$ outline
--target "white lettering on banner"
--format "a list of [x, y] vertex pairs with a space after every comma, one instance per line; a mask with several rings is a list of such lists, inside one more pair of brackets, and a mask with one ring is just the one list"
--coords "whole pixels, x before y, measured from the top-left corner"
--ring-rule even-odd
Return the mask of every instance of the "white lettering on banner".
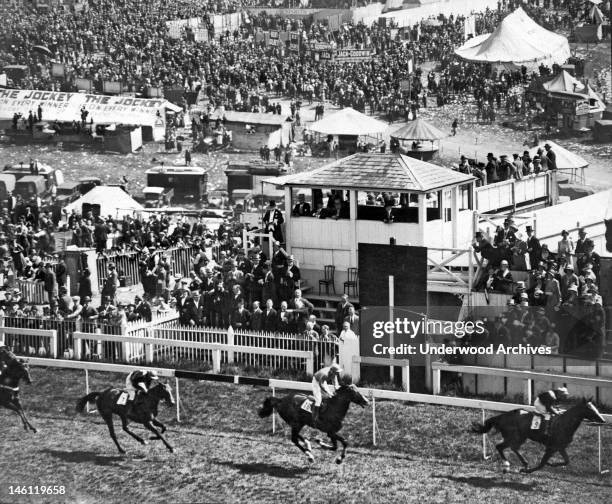
[[11, 120], [15, 114], [28, 115], [29, 111], [35, 111], [39, 105], [42, 109], [43, 119], [49, 121], [71, 122], [75, 120], [80, 120], [81, 108], [85, 108], [90, 113], [95, 112], [94, 121], [98, 123], [114, 123], [132, 125], [154, 126], [157, 118], [157, 112], [164, 108], [168, 102], [162, 99], [146, 99], [129, 97], [41, 91], [0, 90], [0, 120]]

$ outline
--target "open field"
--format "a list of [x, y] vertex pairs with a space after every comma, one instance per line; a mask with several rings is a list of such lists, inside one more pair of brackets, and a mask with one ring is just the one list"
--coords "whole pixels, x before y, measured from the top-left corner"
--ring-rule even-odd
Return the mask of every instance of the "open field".
[[[84, 372], [33, 369], [34, 385], [23, 387], [23, 402], [39, 434], [25, 434], [17, 417], [4, 409], [0, 414], [4, 432], [0, 444], [0, 502], [119, 503], [145, 502], [149, 503], [282, 502], [315, 503], [420, 502], [435, 503], [454, 502], [495, 502], [558, 503], [582, 501], [590, 503], [609, 502], [612, 486], [611, 476], [597, 476], [596, 429], [581, 427], [569, 452], [573, 463], [567, 468], [552, 468], [527, 476], [517, 473], [515, 464], [510, 474], [501, 475], [497, 459], [482, 461], [479, 436], [466, 432], [470, 423], [480, 418], [480, 411], [377, 401], [378, 447], [371, 446], [371, 408], [351, 407], [343, 430], [351, 445], [344, 465], [336, 466], [333, 454], [315, 448], [316, 463], [310, 465], [289, 440], [287, 428], [281, 428], [272, 436], [270, 418], [262, 420], [255, 414], [268, 389], [182, 380], [180, 397], [185, 421], [177, 425], [170, 407], [163, 406], [159, 417], [170, 427], [166, 437], [178, 450], [170, 455], [158, 441], [142, 447], [118, 428], [118, 437], [129, 455], [119, 456], [98, 414], [75, 416], [74, 401], [84, 394]], [[66, 496], [54, 498], [8, 496], [8, 485], [36, 485], [66, 485]], [[118, 375], [90, 373], [92, 390], [100, 390], [111, 384], [119, 385], [124, 379]], [[604, 428], [604, 451], [607, 467], [612, 461], [612, 432]], [[541, 448], [528, 443], [523, 451], [532, 463], [541, 455]], [[315, 434], [305, 429], [305, 434], [312, 438]]]

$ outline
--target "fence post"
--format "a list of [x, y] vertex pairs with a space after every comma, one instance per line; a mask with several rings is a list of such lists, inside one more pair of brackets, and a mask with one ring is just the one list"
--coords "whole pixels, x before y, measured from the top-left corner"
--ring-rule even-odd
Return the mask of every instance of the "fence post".
[[[232, 326], [230, 325], [227, 330], [227, 343], [228, 347], [230, 347], [234, 346], [234, 331]], [[228, 349], [228, 363], [233, 363], [235, 358], [234, 357], [234, 353], [233, 349], [229, 348]]]
[[82, 343], [81, 339], [76, 336], [80, 333], [73, 333], [73, 346], [74, 356], [75, 360], [81, 360], [82, 354]]
[[432, 370], [433, 378], [433, 395], [438, 395], [440, 394], [441, 386], [440, 379], [441, 381], [441, 370], [438, 368]]
[[532, 404], [532, 392], [531, 394], [532, 388], [532, 381], [531, 379], [527, 379], [525, 385], [524, 394], [524, 398], [526, 402], [527, 406]]
[[[275, 434], [276, 428], [276, 414], [274, 409], [273, 408], [272, 415], [272, 433]], [[272, 386], [272, 397], [275, 397], [275, 388], [276, 387]]]
[[179, 383], [179, 379], [175, 377], [176, 400], [176, 418], [177, 422], [181, 423], [180, 414], [180, 398]]
[[410, 392], [410, 369], [409, 365], [406, 365], [402, 367], [402, 385], [405, 392]]
[[[90, 392], [89, 381], [89, 377], [88, 370], [89, 369], [85, 368], [85, 374], [86, 390], [86, 394], [87, 396]], [[89, 402], [87, 402], [86, 405], [86, 412], [89, 413], [90, 413], [89, 404]]]
[[216, 348], [212, 350], [213, 370], [214, 373], [220, 373], [221, 369], [221, 350], [218, 348]]
[[[145, 362], [149, 364], [153, 362], [153, 344], [145, 344]], [[146, 335], [148, 338], [152, 338], [154, 336], [151, 334], [154, 330], [150, 327], [149, 326], [146, 330]], [[177, 385], [177, 391], [178, 389], [178, 383]]]
[[314, 358], [312, 353], [307, 357], [306, 362], [306, 373], [309, 375], [314, 375]]
[[[482, 445], [483, 459], [487, 461], [486, 448], [486, 438], [487, 434], [483, 432], [482, 439]], [[484, 424], [486, 420], [485, 415], [485, 411], [486, 410], [482, 409], [482, 424]]]
[[373, 444], [375, 447], [377, 443], [376, 436], [376, 399], [374, 395], [372, 393], [372, 438]]
[[51, 356], [53, 359], [57, 358], [58, 353], [58, 349], [57, 344], [58, 346], [57, 330], [51, 330], [50, 340]]

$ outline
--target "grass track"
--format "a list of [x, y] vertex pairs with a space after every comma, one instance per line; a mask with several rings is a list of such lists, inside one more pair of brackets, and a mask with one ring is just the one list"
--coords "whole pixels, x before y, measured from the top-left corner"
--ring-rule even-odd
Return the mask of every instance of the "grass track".
[[[40, 429], [37, 435], [24, 434], [15, 415], [4, 410], [0, 414], [3, 434], [0, 444], [0, 502], [107, 503], [224, 503], [228, 502], [365, 503], [371, 502], [484, 503], [610, 502], [612, 483], [610, 476], [597, 476], [596, 429], [581, 427], [569, 451], [573, 464], [566, 469], [552, 468], [531, 475], [501, 474], [496, 461], [481, 461], [480, 437], [467, 433], [466, 428], [480, 413], [464, 409], [377, 401], [377, 417], [380, 431], [378, 447], [371, 446], [371, 410], [352, 407], [343, 430], [351, 443], [345, 464], [336, 467], [332, 453], [315, 448], [316, 463], [311, 466], [288, 439], [288, 428], [282, 428], [272, 437], [270, 419], [261, 420], [254, 413], [268, 391], [261, 388], [181, 380], [181, 400], [186, 420], [177, 425], [169, 408], [163, 407], [160, 417], [169, 427], [168, 440], [179, 449], [170, 455], [159, 441], [141, 447], [116, 425], [120, 442], [128, 451], [127, 457], [118, 454], [99, 415], [74, 416], [74, 401], [84, 394], [83, 372], [34, 369], [35, 385], [23, 388], [23, 399], [32, 422]], [[56, 498], [8, 496], [8, 485], [58, 484], [67, 486], [67, 496]], [[90, 373], [93, 391], [123, 382], [120, 375]], [[608, 463], [612, 463], [612, 432], [603, 430]], [[533, 463], [542, 451], [529, 442], [523, 451]]]

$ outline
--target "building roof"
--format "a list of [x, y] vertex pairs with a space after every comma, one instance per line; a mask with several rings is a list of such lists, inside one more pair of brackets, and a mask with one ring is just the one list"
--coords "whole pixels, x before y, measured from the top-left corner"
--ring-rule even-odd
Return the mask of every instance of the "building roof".
[[446, 168], [402, 155], [384, 154], [357, 153], [314, 170], [265, 180], [265, 182], [279, 186], [308, 187], [384, 191], [392, 191], [425, 193], [445, 187], [463, 184], [474, 180], [473, 176], [465, 174]]
[[413, 121], [410, 121], [404, 126], [393, 132], [390, 136], [397, 139], [430, 141], [439, 140], [447, 137], [448, 135], [424, 120], [420, 118]]
[[225, 111], [217, 109], [211, 115], [212, 120], [220, 119], [224, 117], [226, 122], [234, 122], [248, 124], [279, 126], [279, 127], [283, 124], [288, 121], [289, 116], [285, 115], [278, 115], [270, 113], [257, 113], [249, 112]]
[[332, 135], [363, 136], [384, 133], [387, 129], [389, 125], [348, 107], [327, 116], [322, 119], [311, 124], [307, 129], [321, 134]]
[[547, 30], [531, 19], [521, 7], [505, 17], [492, 34], [479, 36], [467, 41], [464, 45], [455, 51], [458, 56], [469, 61], [495, 63], [514, 63], [518, 65], [538, 65], [542, 63], [550, 66], [554, 63], [562, 64], [571, 56], [567, 38], [563, 36]]

